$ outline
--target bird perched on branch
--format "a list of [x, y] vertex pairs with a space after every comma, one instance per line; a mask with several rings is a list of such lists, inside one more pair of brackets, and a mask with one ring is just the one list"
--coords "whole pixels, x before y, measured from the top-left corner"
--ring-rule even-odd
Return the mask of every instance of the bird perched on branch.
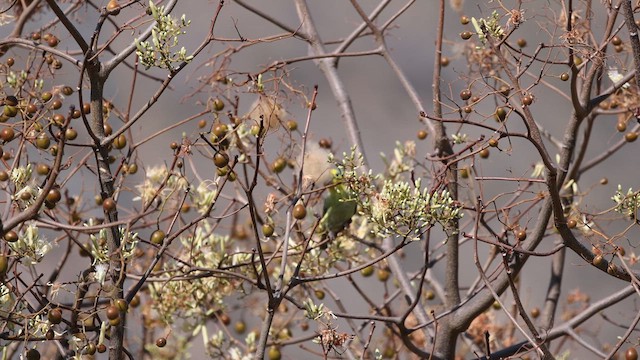
[[351, 218], [355, 215], [357, 207], [356, 198], [355, 194], [345, 184], [341, 182], [341, 179], [336, 170], [332, 170], [333, 179], [332, 181], [333, 185], [329, 189], [329, 195], [324, 199], [323, 214], [321, 221], [321, 225], [328, 235], [331, 240], [351, 222]]

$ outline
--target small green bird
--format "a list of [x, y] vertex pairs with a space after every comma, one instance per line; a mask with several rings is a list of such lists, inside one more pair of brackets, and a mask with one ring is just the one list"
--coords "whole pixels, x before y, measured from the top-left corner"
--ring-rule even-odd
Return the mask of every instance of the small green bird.
[[351, 219], [356, 212], [357, 206], [354, 193], [343, 184], [337, 184], [329, 188], [329, 195], [324, 199], [323, 216], [321, 220], [321, 224], [325, 231], [327, 231], [329, 238], [332, 239], [336, 237], [337, 233], [341, 231], [350, 223]]

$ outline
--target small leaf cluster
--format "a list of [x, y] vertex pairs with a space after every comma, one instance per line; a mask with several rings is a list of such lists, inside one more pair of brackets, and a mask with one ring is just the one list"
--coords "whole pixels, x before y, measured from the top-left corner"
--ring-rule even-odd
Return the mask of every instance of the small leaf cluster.
[[447, 190], [431, 192], [428, 188], [422, 188], [420, 178], [413, 183], [402, 181], [394, 182], [390, 180], [385, 181], [380, 192], [374, 192], [363, 202], [361, 206], [369, 221], [375, 224], [374, 232], [377, 236], [384, 237], [392, 235], [398, 235], [416, 240], [420, 238], [420, 234], [427, 228], [437, 223], [444, 225], [451, 220], [461, 217], [460, 207], [456, 205]]
[[[106, 241], [108, 229], [103, 228], [96, 234], [90, 234], [90, 249], [93, 259], [94, 259], [93, 264], [104, 264], [108, 263], [110, 259], [110, 255]], [[121, 242], [120, 249], [123, 259], [124, 260], [128, 260], [133, 257], [138, 240], [138, 233], [129, 232], [124, 228], [120, 227], [119, 230]], [[87, 225], [91, 226], [95, 225], [94, 219], [90, 219]]]
[[[370, 234], [380, 238], [395, 235], [417, 240], [425, 229], [439, 223], [443, 226], [450, 221], [462, 217], [460, 205], [454, 201], [447, 190], [430, 190], [422, 185], [421, 179], [405, 180], [397, 176], [397, 169], [393, 172], [394, 177], [383, 181], [382, 186], [378, 185], [381, 174], [375, 175], [370, 172], [366, 174], [359, 174], [357, 170], [362, 162], [360, 157], [353, 150], [350, 155], [345, 154], [343, 161], [334, 163], [340, 176], [353, 193], [363, 195], [355, 199], [358, 203], [359, 212], [371, 227]], [[410, 169], [411, 167], [407, 165], [399, 168]], [[407, 154], [402, 152], [403, 157]]]
[[471, 20], [474, 27], [479, 37], [483, 44], [487, 41], [482, 27], [484, 27], [488, 34], [496, 38], [501, 38], [504, 34], [504, 30], [500, 24], [500, 16], [497, 11], [493, 11], [492, 15], [486, 19], [483, 18], [477, 19], [474, 16]]
[[618, 185], [618, 188], [612, 199], [616, 204], [614, 209], [615, 211], [631, 218], [635, 218], [636, 211], [640, 205], [640, 192], [634, 192], [632, 188], [629, 188], [626, 193], [627, 194], [623, 193], [621, 185]]
[[[188, 263], [199, 269], [214, 269], [226, 266], [239, 264], [250, 260], [250, 254], [242, 255], [242, 253], [233, 254], [231, 247], [234, 243], [230, 238], [213, 232], [213, 228], [209, 222], [203, 221], [192, 236], [179, 238], [183, 247], [190, 250], [174, 261], [167, 261], [163, 266], [162, 278], [166, 278], [166, 282], [157, 282], [150, 286], [150, 293], [153, 300], [153, 309], [157, 312], [164, 323], [171, 324], [177, 319], [189, 319], [190, 329], [196, 329], [208, 319], [216, 311], [222, 309], [225, 297], [229, 295], [235, 290], [228, 278], [220, 277], [202, 277], [197, 275], [202, 272], [183, 267], [182, 264]], [[182, 276], [186, 280], [177, 280]]]
[[317, 305], [310, 299], [308, 299], [303, 303], [305, 310], [305, 315], [308, 319], [313, 320], [318, 320], [324, 317], [335, 318], [335, 316], [329, 311], [325, 310], [323, 302]]
[[136, 53], [139, 57], [143, 65], [148, 69], [152, 67], [156, 67], [173, 70], [173, 64], [192, 61], [193, 56], [186, 54], [186, 50], [183, 46], [175, 53], [172, 49], [178, 45], [178, 37], [187, 33], [183, 30], [190, 25], [190, 20], [186, 20], [184, 13], [179, 20], [164, 12], [164, 6], [157, 7], [152, 1], [149, 1], [149, 7], [152, 16], [156, 22], [152, 30], [151, 38], [151, 42], [134, 40], [137, 48]]
[[52, 248], [51, 243], [41, 236], [39, 234], [38, 227], [33, 223], [29, 223], [19, 235], [17, 241], [15, 242], [8, 243], [11, 248], [17, 255], [21, 257], [23, 262], [32, 265], [38, 264]]

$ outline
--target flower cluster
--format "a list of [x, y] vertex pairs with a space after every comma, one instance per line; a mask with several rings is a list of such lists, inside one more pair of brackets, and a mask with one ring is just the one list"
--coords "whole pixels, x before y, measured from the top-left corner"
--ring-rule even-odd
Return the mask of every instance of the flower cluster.
[[134, 40], [137, 48], [136, 53], [144, 66], [148, 69], [152, 67], [166, 68], [173, 71], [173, 64], [192, 61], [193, 56], [186, 54], [186, 50], [183, 46], [177, 52], [173, 52], [172, 48], [178, 45], [178, 37], [186, 33], [183, 29], [190, 25], [190, 21], [183, 14], [179, 20], [175, 19], [169, 14], [165, 14], [164, 6], [157, 7], [152, 1], [149, 1], [149, 8], [156, 23], [152, 29], [151, 42]]
[[636, 211], [640, 205], [640, 192], [634, 192], [632, 188], [629, 188], [625, 195], [624, 192], [623, 194], [621, 185], [618, 185], [618, 189], [612, 199], [616, 204], [614, 210], [619, 213], [623, 214], [631, 218], [635, 218]]
[[[167, 281], [154, 283], [150, 288], [154, 308], [165, 323], [170, 324], [179, 318], [190, 319], [190, 326], [195, 329], [214, 313], [223, 307], [224, 298], [235, 290], [228, 278], [211, 276], [205, 277], [196, 276], [204, 269], [215, 269], [225, 265], [232, 265], [248, 261], [252, 255], [244, 254], [236, 250], [232, 252], [229, 248], [232, 243], [229, 236], [223, 236], [213, 232], [213, 227], [207, 222], [202, 222], [200, 227], [196, 229], [193, 236], [179, 238], [183, 247], [191, 250], [185, 252], [182, 258], [171, 261], [165, 263], [163, 275]], [[192, 264], [191, 268], [184, 268], [180, 265], [187, 263]], [[185, 280], [176, 279], [182, 276], [186, 277]], [[234, 256], [228, 256], [231, 252]]]
[[389, 162], [383, 155], [383, 160], [386, 164], [388, 176], [392, 179], [403, 173], [410, 172], [414, 168], [415, 164], [416, 145], [414, 141], [407, 141], [403, 144], [397, 141], [394, 151], [394, 158]]
[[448, 221], [461, 217], [460, 207], [456, 205], [447, 190], [432, 192], [426, 188], [421, 188], [421, 182], [419, 178], [412, 184], [404, 181], [394, 182], [386, 180], [381, 191], [374, 193], [361, 204], [363, 210], [369, 221], [375, 224], [374, 229], [375, 234], [382, 237], [397, 235], [417, 240], [424, 229], [438, 223], [445, 225]]
[[[373, 236], [382, 237], [397, 235], [417, 240], [424, 229], [438, 223], [444, 225], [451, 220], [461, 217], [460, 207], [452, 198], [447, 190], [433, 191], [422, 187], [420, 178], [409, 181], [403, 180], [396, 176], [398, 170], [408, 171], [413, 168], [407, 164], [403, 166], [394, 165], [394, 177], [384, 181], [381, 187], [376, 183], [383, 175], [359, 174], [357, 170], [361, 163], [361, 158], [355, 155], [353, 151], [351, 155], [345, 155], [343, 162], [336, 162], [337, 171], [341, 174], [341, 178], [354, 194], [361, 194], [361, 196], [355, 199], [358, 203], [359, 213], [370, 226], [370, 232]], [[406, 157], [406, 152], [396, 150], [396, 156]]]
[[500, 24], [500, 17], [496, 10], [494, 11], [491, 16], [486, 19], [481, 18], [477, 20], [474, 16], [471, 20], [474, 27], [479, 38], [484, 45], [486, 41], [486, 36], [484, 30], [491, 36], [497, 38], [501, 38], [504, 34], [504, 30]]
[[[172, 194], [177, 191], [186, 189], [188, 186], [188, 181], [183, 176], [176, 174], [169, 174], [169, 170], [164, 166], [157, 167], [152, 167], [147, 170], [146, 178], [142, 185], [135, 185], [140, 195], [132, 200], [137, 201], [143, 200], [142, 201], [145, 206], [157, 195], [164, 200], [168, 198]], [[170, 176], [169, 177], [164, 185], [166, 176]]]
[[29, 224], [20, 234], [17, 241], [12, 243], [8, 243], [12, 250], [16, 253], [29, 264], [34, 265], [40, 262], [45, 255], [52, 249], [51, 243], [39, 235], [38, 228], [33, 224]]
[[[94, 260], [93, 265], [106, 264], [109, 262], [111, 254], [109, 253], [108, 246], [106, 242], [108, 229], [103, 228], [96, 234], [90, 234], [90, 251]], [[120, 248], [123, 260], [126, 261], [133, 257], [138, 240], [138, 234], [128, 231], [124, 228], [120, 227], [119, 230], [119, 234], [121, 243]], [[95, 224], [92, 218], [87, 225], [92, 226]]]

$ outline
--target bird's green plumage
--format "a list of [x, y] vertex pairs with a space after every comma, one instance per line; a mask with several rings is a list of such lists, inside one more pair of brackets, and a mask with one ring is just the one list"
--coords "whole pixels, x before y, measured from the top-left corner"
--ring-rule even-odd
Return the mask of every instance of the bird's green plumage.
[[344, 184], [338, 184], [328, 189], [330, 194], [324, 199], [322, 225], [327, 232], [332, 236], [334, 236], [348, 225], [351, 219], [356, 212], [357, 206], [354, 195]]

